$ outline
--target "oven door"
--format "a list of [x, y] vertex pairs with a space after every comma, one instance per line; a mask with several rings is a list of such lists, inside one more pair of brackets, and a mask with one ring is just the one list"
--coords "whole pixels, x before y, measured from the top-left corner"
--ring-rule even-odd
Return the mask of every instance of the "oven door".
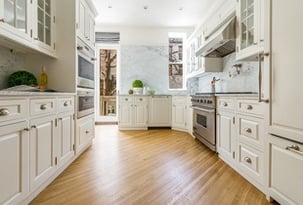
[[194, 136], [195, 136], [202, 141], [206, 140], [212, 147], [209, 147], [214, 150], [215, 148], [216, 141], [215, 130], [215, 109], [213, 108], [209, 108], [193, 107], [193, 132]]
[[95, 77], [94, 70], [94, 61], [80, 54], [78, 54], [78, 73], [77, 86], [83, 88], [89, 88], [93, 89], [94, 87], [94, 75]]
[[80, 118], [94, 113], [94, 92], [90, 91], [78, 91], [77, 94], [77, 118]]

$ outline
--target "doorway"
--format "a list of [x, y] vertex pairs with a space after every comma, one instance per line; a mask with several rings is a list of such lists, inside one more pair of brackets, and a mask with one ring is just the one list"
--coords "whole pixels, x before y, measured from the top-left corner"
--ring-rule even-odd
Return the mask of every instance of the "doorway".
[[97, 84], [97, 96], [96, 122], [103, 124], [117, 124], [117, 96], [119, 63], [119, 45], [98, 45], [97, 48], [98, 59], [97, 66], [97, 77], [98, 75]]

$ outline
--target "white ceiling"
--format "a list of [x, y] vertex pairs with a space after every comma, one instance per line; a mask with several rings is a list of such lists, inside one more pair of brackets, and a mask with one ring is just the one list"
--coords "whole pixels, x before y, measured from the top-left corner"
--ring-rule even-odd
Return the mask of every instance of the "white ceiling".
[[[92, 0], [99, 14], [96, 20], [97, 24], [112, 26], [146, 26], [169, 27], [192, 27], [200, 23], [201, 21], [215, 5], [218, 0]], [[149, 8], [144, 9], [145, 5]]]

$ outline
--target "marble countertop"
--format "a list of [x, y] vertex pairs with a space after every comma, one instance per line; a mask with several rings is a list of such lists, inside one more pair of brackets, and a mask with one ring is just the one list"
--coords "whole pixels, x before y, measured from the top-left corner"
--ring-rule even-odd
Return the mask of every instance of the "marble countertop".
[[254, 92], [218, 92], [220, 93], [215, 93], [215, 96], [222, 97], [258, 97], [258, 93]]
[[4, 91], [0, 91], [0, 97], [11, 96], [69, 96], [76, 95], [76, 93], [66, 92], [36, 92], [20, 91], [6, 91], [2, 90]]

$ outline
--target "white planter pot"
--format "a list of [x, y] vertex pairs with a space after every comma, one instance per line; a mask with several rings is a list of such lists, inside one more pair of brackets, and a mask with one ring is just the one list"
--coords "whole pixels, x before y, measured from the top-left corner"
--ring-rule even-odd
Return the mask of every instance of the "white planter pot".
[[132, 94], [143, 94], [143, 88], [133, 88], [133, 92], [135, 92]]

